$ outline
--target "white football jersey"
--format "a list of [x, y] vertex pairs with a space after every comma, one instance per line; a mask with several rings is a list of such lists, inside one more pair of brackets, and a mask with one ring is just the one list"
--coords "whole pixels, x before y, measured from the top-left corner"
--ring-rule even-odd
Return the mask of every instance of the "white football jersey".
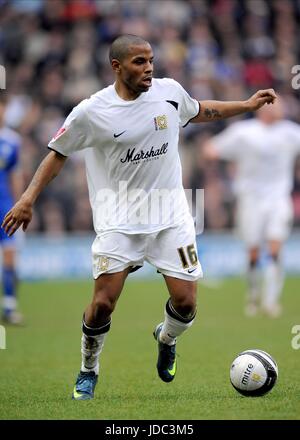
[[282, 120], [269, 125], [263, 123], [257, 119], [252, 119], [233, 123], [226, 129], [212, 139], [212, 141], [220, 157], [224, 159], [236, 161], [237, 165], [237, 174], [235, 182], [235, 187], [237, 195], [258, 198], [273, 198], [278, 199], [282, 197], [289, 197], [292, 188], [293, 180], [295, 158], [300, 152], [300, 126], [293, 122], [286, 120]]
[[49, 143], [49, 148], [67, 156], [73, 152], [85, 149], [86, 169], [90, 200], [93, 212], [94, 227], [97, 234], [114, 230], [130, 233], [151, 233], [180, 223], [190, 214], [182, 183], [182, 172], [178, 151], [179, 129], [199, 113], [199, 103], [188, 94], [176, 80], [164, 78], [165, 79], [153, 79], [151, 88], [136, 99], [131, 101], [123, 100], [117, 93], [113, 84], [84, 100], [74, 108], [57, 134]]

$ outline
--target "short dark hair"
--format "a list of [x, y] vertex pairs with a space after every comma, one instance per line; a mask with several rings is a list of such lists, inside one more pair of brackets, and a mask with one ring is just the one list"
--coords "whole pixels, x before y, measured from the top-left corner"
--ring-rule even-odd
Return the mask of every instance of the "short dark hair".
[[113, 41], [110, 47], [109, 54], [110, 63], [113, 59], [117, 59], [118, 61], [122, 61], [127, 55], [129, 51], [130, 46], [135, 45], [142, 45], [149, 44], [149, 42], [143, 39], [143, 38], [136, 35], [129, 34], [125, 34], [118, 37]]

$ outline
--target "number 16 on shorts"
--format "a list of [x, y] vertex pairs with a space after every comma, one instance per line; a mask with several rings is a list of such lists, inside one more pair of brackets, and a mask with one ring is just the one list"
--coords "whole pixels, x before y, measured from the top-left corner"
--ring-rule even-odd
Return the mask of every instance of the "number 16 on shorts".
[[196, 266], [198, 261], [197, 253], [194, 244], [190, 244], [185, 247], [181, 247], [177, 249], [182, 265], [182, 266], [185, 270], [191, 266]]

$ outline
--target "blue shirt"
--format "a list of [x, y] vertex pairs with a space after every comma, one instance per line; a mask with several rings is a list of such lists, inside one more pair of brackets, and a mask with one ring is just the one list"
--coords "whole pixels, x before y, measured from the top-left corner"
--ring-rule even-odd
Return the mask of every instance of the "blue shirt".
[[0, 128], [0, 202], [1, 208], [5, 206], [9, 203], [11, 206], [12, 202], [12, 195], [9, 178], [11, 173], [18, 166], [20, 143], [20, 138], [18, 134], [12, 130], [6, 127], [2, 127], [4, 128]]

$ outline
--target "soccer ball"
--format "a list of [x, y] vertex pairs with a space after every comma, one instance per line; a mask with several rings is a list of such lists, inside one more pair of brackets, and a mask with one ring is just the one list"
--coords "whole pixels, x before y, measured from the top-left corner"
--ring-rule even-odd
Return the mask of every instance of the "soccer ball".
[[245, 396], [261, 396], [269, 392], [274, 386], [278, 377], [278, 367], [276, 362], [269, 354], [264, 351], [256, 349], [252, 349], [244, 351], [237, 356], [232, 363], [230, 370], [230, 381], [234, 388], [240, 393]]

